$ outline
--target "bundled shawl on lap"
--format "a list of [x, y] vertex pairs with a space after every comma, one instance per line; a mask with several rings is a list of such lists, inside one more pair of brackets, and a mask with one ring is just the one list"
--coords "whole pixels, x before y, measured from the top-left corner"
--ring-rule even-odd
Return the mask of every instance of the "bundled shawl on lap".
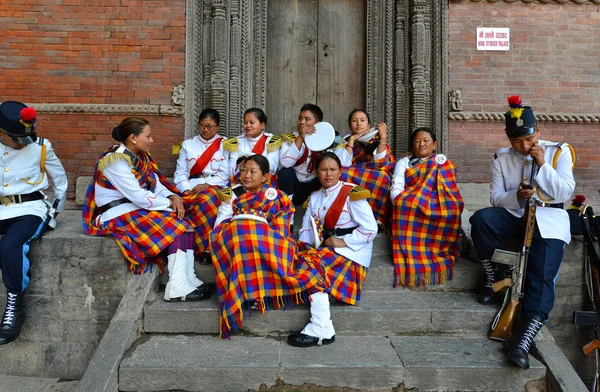
[[[276, 191], [276, 197], [270, 201], [264, 193], [270, 188], [266, 184], [256, 193], [247, 192], [233, 201], [234, 215], [249, 214], [265, 218], [268, 223], [248, 219], [232, 220], [225, 220], [212, 232], [210, 245], [216, 276], [216, 282], [219, 299], [220, 321], [220, 333], [222, 338], [228, 338], [232, 329], [241, 328], [244, 315], [243, 303], [254, 299], [262, 312], [271, 308], [291, 307], [293, 303], [303, 303], [307, 301], [307, 296], [315, 291], [322, 291], [322, 285], [315, 267], [304, 261], [295, 262], [296, 244], [289, 230], [294, 209], [288, 197], [280, 191]], [[271, 193], [276, 190], [270, 189]]]
[[[324, 283], [325, 291], [340, 301], [354, 306], [360, 300], [363, 283], [366, 277], [367, 272], [367, 268], [335, 252], [334, 248], [321, 246], [318, 250], [303, 242], [300, 242], [297, 257], [298, 261], [316, 266], [319, 274]], [[322, 225], [319, 219], [315, 218], [319, 234], [322, 244]]]
[[[395, 160], [388, 145], [386, 157], [380, 161], [376, 162], [372, 162], [372, 153], [369, 153], [370, 149], [362, 143], [356, 142], [354, 146], [353, 157], [353, 166], [349, 168], [344, 168], [340, 180], [356, 184], [369, 190], [371, 194], [369, 202], [374, 214], [376, 220], [385, 226], [389, 223], [391, 209], [390, 194], [391, 178], [394, 170]], [[378, 142], [378, 135], [371, 140]]]
[[221, 202], [218, 196], [219, 186], [211, 186], [206, 189], [201, 191], [196, 194], [184, 196], [184, 203], [186, 211], [186, 215], [193, 223], [197, 234], [195, 237], [195, 245], [194, 249], [197, 257], [202, 252], [209, 250], [209, 239], [218, 215], [218, 210]]
[[391, 237], [395, 276], [394, 287], [401, 285], [411, 287], [432, 284], [442, 284], [448, 279], [452, 279], [454, 262], [459, 254], [459, 240], [461, 225], [461, 214], [464, 204], [455, 181], [455, 167], [449, 159], [441, 164], [436, 163], [435, 155], [425, 161], [405, 171], [405, 189], [395, 200], [393, 204], [392, 232]]
[[88, 188], [86, 193], [82, 210], [82, 218], [84, 231], [89, 235], [98, 236], [110, 236], [115, 239], [129, 264], [129, 270], [135, 274], [139, 274], [151, 268], [152, 264], [156, 264], [162, 273], [164, 265], [164, 258], [160, 253], [172, 243], [175, 238], [184, 233], [191, 226], [190, 222], [179, 220], [175, 213], [167, 211], [152, 211], [141, 209], [120, 215], [101, 224], [96, 222], [100, 212], [95, 202], [95, 184], [110, 189], [116, 189], [101, 171], [103, 167], [117, 160], [127, 160], [132, 167], [132, 171], [142, 186], [146, 186], [149, 190], [154, 191], [156, 187], [155, 174], [163, 185], [172, 192], [179, 193], [176, 189], [159, 170], [156, 163], [149, 154], [142, 153], [138, 155], [133, 166], [132, 162], [133, 158], [128, 154], [114, 153], [119, 146], [115, 146], [101, 154], [96, 166], [92, 182]]

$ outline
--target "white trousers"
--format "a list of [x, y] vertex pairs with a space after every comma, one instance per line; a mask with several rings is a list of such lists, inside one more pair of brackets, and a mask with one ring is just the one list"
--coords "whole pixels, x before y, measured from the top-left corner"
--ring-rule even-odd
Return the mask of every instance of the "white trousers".
[[336, 334], [331, 320], [330, 311], [329, 295], [326, 293], [320, 292], [313, 294], [309, 297], [311, 302], [310, 307], [311, 316], [310, 321], [300, 333], [322, 339], [330, 339]]

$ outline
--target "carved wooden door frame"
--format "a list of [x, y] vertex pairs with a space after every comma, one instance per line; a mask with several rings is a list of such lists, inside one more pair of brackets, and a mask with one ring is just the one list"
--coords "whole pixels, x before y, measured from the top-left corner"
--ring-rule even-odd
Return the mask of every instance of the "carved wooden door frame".
[[[447, 77], [448, 23], [448, 0], [368, 0], [367, 5], [366, 47], [367, 51], [366, 108], [373, 118], [384, 119], [389, 124], [390, 142], [396, 154], [407, 151], [409, 134], [415, 127], [430, 126], [436, 131], [441, 151], [447, 151], [448, 131]], [[185, 87], [185, 137], [197, 134], [198, 114], [203, 107], [210, 106], [221, 112], [221, 128], [231, 137], [240, 133], [241, 113], [251, 106], [264, 107], [266, 102], [266, 78], [267, 0], [186, 0], [186, 64]]]

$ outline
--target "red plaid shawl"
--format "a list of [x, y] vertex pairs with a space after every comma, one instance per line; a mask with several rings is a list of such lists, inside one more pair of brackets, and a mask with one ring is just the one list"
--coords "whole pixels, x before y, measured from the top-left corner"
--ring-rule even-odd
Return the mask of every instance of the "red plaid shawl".
[[[164, 211], [150, 211], [141, 209], [122, 215], [96, 226], [96, 219], [100, 212], [95, 203], [95, 184], [111, 189], [115, 189], [98, 168], [98, 164], [106, 155], [115, 151], [116, 146], [101, 154], [96, 166], [92, 182], [86, 193], [82, 210], [82, 221], [84, 230], [88, 235], [99, 236], [111, 236], [116, 240], [129, 265], [129, 269], [132, 273], [139, 274], [151, 268], [152, 264], [157, 264], [162, 273], [164, 265], [164, 258], [160, 253], [178, 236], [184, 233], [191, 224], [188, 220], [182, 221], [178, 220], [175, 213]], [[156, 163], [149, 154], [138, 154], [138, 158], [132, 170], [141, 186], [146, 183], [150, 184], [150, 190], [154, 190], [156, 185], [152, 174], [156, 174], [162, 184], [172, 192], [179, 193], [176, 189], [159, 170]]]
[[390, 189], [392, 176], [395, 164], [395, 160], [388, 145], [387, 150], [387, 154], [385, 158], [378, 162], [372, 162], [372, 155], [368, 155], [365, 146], [361, 143], [356, 142], [354, 146], [353, 161], [353, 166], [349, 168], [344, 168], [340, 180], [356, 184], [369, 190], [371, 194], [369, 202], [377, 222], [382, 224], [387, 228], [391, 214]]
[[435, 156], [407, 170], [405, 175], [406, 181], [404, 191], [394, 200], [391, 238], [395, 272], [394, 288], [399, 285], [411, 287], [432, 284], [442, 284], [448, 279], [452, 279], [454, 262], [458, 256], [461, 221], [461, 214], [464, 204], [455, 181], [455, 165], [449, 160], [442, 164], [436, 164]]
[[289, 199], [283, 192], [278, 191], [275, 200], [268, 200], [265, 195], [268, 185], [254, 193], [245, 193], [233, 202], [234, 215], [243, 214], [252, 214], [265, 218], [270, 224], [251, 220], [225, 220], [212, 233], [210, 246], [215, 270], [220, 312], [220, 336], [227, 339], [232, 331], [242, 327], [244, 312], [243, 305], [245, 301], [254, 300], [258, 303], [260, 311], [290, 306], [294, 303], [303, 303], [313, 291], [321, 291], [318, 271], [305, 261], [295, 262], [296, 244], [289, 230], [294, 208]]

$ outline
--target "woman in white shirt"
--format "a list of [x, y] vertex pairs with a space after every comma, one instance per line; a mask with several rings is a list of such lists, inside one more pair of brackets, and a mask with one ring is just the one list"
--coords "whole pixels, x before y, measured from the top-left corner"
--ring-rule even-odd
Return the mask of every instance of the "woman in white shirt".
[[442, 284], [448, 279], [452, 279], [454, 262], [459, 255], [459, 246], [461, 223], [461, 215], [464, 204], [456, 184], [455, 165], [442, 154], [436, 154], [437, 141], [435, 133], [429, 128], [417, 128], [410, 136], [411, 154], [399, 160], [395, 168], [391, 186], [392, 209], [392, 227], [391, 238], [395, 275], [394, 286], [400, 285], [409, 287]]
[[312, 193], [309, 199], [300, 232], [299, 245], [303, 251], [296, 256], [300, 260], [305, 260], [307, 264], [317, 266], [323, 282], [324, 291], [313, 293], [310, 297], [310, 305], [311, 317], [310, 322], [301, 332], [288, 336], [287, 340], [290, 345], [304, 347], [333, 343], [335, 339], [335, 331], [331, 320], [328, 294], [348, 304], [355, 305], [360, 299], [362, 287], [370, 262], [374, 238], [377, 234], [377, 225], [368, 201], [368, 190], [340, 180], [342, 168], [340, 159], [332, 152], [324, 152], [316, 159], [317, 175], [323, 188]]
[[194, 223], [197, 234], [195, 247], [196, 259], [200, 264], [210, 264], [210, 256], [208, 252], [209, 238], [216, 219], [220, 202], [217, 195], [219, 189], [229, 184], [229, 151], [223, 148], [228, 139], [218, 134], [220, 126], [220, 116], [217, 110], [209, 108], [203, 110], [199, 116], [199, 135], [182, 143], [180, 147], [175, 145], [174, 150], [179, 149], [176, 169], [174, 175], [174, 181], [176, 186], [186, 197], [187, 214]]
[[98, 160], [92, 182], [86, 194], [82, 213], [84, 230], [90, 235], [114, 237], [129, 264], [129, 268], [132, 273], [140, 274], [152, 268], [152, 264], [156, 264], [162, 271], [164, 265], [163, 250], [167, 253], [169, 280], [165, 293], [165, 300], [178, 299], [193, 301], [198, 301], [210, 298], [210, 290], [195, 276], [193, 250], [195, 233], [191, 221], [185, 217], [185, 207], [177, 190], [160, 171], [156, 163], [148, 153], [153, 142], [151, 127], [146, 119], [135, 117], [130, 117], [123, 120], [113, 131], [112, 136], [119, 144], [104, 152]]

